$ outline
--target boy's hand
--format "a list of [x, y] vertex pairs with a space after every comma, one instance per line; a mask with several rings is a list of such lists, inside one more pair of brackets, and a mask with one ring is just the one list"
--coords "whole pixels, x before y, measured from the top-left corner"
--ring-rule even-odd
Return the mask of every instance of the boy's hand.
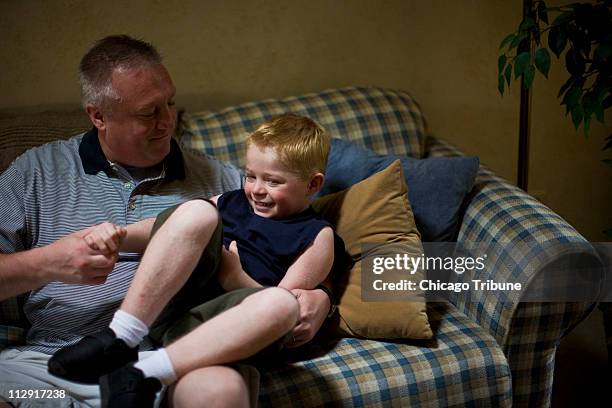
[[128, 231], [122, 226], [116, 225], [106, 222], [93, 227], [84, 237], [85, 241], [91, 249], [100, 251], [102, 254], [107, 255], [118, 253], [122, 242]]
[[232, 241], [227, 250], [223, 245], [222, 248], [223, 256], [222, 261], [224, 265], [223, 269], [232, 273], [237, 273], [237, 271], [242, 271], [242, 268], [239, 255], [236, 241]]
[[222, 255], [221, 264], [217, 275], [217, 279], [220, 285], [227, 291], [248, 287], [261, 287], [261, 285], [252, 278], [242, 269], [236, 241], [232, 241], [227, 249], [222, 245]]

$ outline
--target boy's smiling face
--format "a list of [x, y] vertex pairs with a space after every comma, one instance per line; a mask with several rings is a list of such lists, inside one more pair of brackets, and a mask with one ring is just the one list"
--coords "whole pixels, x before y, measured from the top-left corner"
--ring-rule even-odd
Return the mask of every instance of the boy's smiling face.
[[246, 157], [244, 192], [255, 214], [267, 218], [284, 218], [301, 212], [307, 208], [310, 204], [312, 196], [319, 188], [313, 188], [313, 180], [304, 180], [296, 174], [290, 171], [281, 163], [276, 152], [273, 148], [261, 148], [251, 143], [247, 148]]

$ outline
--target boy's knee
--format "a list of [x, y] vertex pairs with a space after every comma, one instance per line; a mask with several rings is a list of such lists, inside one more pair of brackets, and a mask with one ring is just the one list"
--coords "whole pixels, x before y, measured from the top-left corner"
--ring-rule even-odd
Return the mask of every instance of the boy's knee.
[[247, 407], [249, 404], [249, 390], [242, 376], [235, 370], [228, 367], [214, 366], [193, 371], [187, 374], [178, 381], [174, 386], [171, 398], [174, 406], [181, 407], [201, 406], [201, 401], [206, 401], [207, 406], [216, 407]]
[[169, 220], [174, 228], [180, 228], [181, 232], [198, 234], [202, 232], [209, 232], [215, 229], [219, 221], [218, 213], [216, 209], [210, 202], [199, 199], [188, 201], [179, 205], [172, 215]]
[[261, 307], [266, 313], [270, 315], [270, 322], [279, 327], [279, 332], [284, 333], [294, 328], [298, 321], [300, 311], [298, 302], [295, 296], [289, 291], [283, 288], [275, 287], [270, 287], [250, 297], [251, 302], [250, 306], [257, 307]]

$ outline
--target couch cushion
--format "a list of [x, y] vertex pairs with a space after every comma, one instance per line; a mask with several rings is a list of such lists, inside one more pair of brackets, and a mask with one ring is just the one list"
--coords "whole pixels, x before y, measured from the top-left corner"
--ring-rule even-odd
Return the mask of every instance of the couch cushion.
[[325, 127], [332, 136], [345, 138], [382, 154], [391, 153], [419, 158], [423, 156], [426, 136], [426, 127], [424, 118], [418, 105], [407, 92], [371, 87], [348, 87], [281, 99], [270, 99], [233, 106], [219, 111], [207, 111], [184, 114], [178, 132], [183, 143], [188, 146], [241, 166], [244, 158], [244, 142], [246, 135], [255, 130], [258, 125], [274, 116], [284, 112], [293, 112], [311, 117]]
[[[404, 177], [398, 160], [385, 169], [343, 191], [320, 198], [312, 205], [320, 214], [334, 225], [337, 233], [344, 239], [348, 253], [357, 261], [348, 276], [336, 277], [335, 291], [339, 296], [340, 331], [342, 335], [372, 338], [405, 338], [422, 339], [431, 338], [432, 334], [427, 318], [424, 293], [418, 289], [401, 298], [390, 300], [387, 293], [382, 293], [383, 298], [376, 298], [377, 301], [363, 301], [363, 290], [362, 273], [372, 274], [371, 264], [374, 257], [394, 256], [394, 254], [407, 254], [413, 257], [419, 257], [423, 251], [408, 199]], [[424, 271], [420, 269], [414, 274], [405, 277], [419, 283], [424, 278]]]
[[259, 401], [262, 407], [302, 406], [307, 407], [331, 406], [404, 407], [412, 406], [445, 407], [481, 406], [488, 407], [508, 407], [512, 406], [511, 375], [506, 358], [493, 337], [449, 304], [429, 304], [427, 312], [435, 334], [435, 341], [406, 343], [395, 343], [349, 338], [342, 339], [335, 344], [312, 346], [299, 355], [287, 355], [290, 364], [260, 368], [262, 376], [262, 386]]
[[468, 157], [416, 159], [392, 155], [381, 155], [342, 139], [333, 139], [326, 172], [326, 181], [319, 195], [328, 194], [348, 187], [383, 169], [396, 159], [401, 161], [408, 187], [408, 193], [417, 226], [424, 242], [454, 241], [459, 227], [462, 203], [468, 192], [472, 189], [479, 166], [478, 157]]

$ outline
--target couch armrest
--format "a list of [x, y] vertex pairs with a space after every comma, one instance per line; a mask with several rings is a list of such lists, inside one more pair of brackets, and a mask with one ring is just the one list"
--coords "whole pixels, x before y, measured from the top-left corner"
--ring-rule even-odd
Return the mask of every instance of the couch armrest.
[[[517, 292], [502, 292], [472, 291], [451, 294], [450, 301], [462, 311], [494, 336], [508, 359], [513, 375], [513, 401], [516, 406], [549, 406], [552, 389], [555, 352], [561, 338], [592, 311], [604, 284], [603, 266], [596, 251], [579, 233], [557, 214], [522, 190], [502, 179], [481, 165], [473, 190], [469, 196], [457, 240], [459, 244], [472, 245], [477, 242], [480, 248], [489, 247], [486, 267], [477, 279], [489, 279], [499, 282], [520, 282], [524, 290]], [[580, 277], [580, 271], [570, 266], [587, 266], [589, 293], [581, 292], [577, 298], [559, 296], [559, 291], [548, 297], [545, 290], [547, 285], [559, 279], [567, 284]], [[438, 139], [432, 138], [428, 143], [428, 157], [462, 155], [457, 149]]]

